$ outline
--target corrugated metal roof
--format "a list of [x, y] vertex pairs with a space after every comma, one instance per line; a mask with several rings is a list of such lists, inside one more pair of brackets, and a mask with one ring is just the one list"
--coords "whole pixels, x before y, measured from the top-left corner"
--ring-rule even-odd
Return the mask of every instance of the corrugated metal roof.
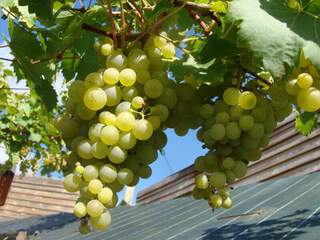
[[212, 213], [205, 201], [196, 201], [187, 197], [144, 205], [132, 208], [120, 207], [112, 210], [113, 219], [112, 226], [108, 231], [82, 236], [77, 232], [79, 222], [68, 214], [60, 214], [41, 218], [37, 217], [24, 220], [19, 220], [12, 222], [0, 223], [0, 233], [12, 232], [18, 230], [27, 230], [31, 234], [39, 230], [40, 239], [51, 240], [87, 239], [94, 240], [106, 239], [111, 240], [196, 240], [229, 239], [292, 239], [315, 240], [320, 239], [320, 173], [313, 173], [308, 175], [292, 177], [239, 187], [232, 191], [234, 207], [228, 210], [219, 209]]
[[[245, 185], [253, 183], [295, 175], [303, 175], [320, 170], [320, 128], [315, 129], [308, 137], [306, 137], [297, 132], [295, 128], [295, 120], [294, 115], [292, 115], [280, 123], [272, 135], [268, 146], [263, 150], [263, 154], [260, 160], [249, 164], [248, 171], [245, 177], [236, 180], [232, 185], [235, 186]], [[191, 166], [168, 177], [164, 180], [145, 189], [138, 193], [137, 198], [137, 202], [142, 204], [159, 201], [172, 199], [191, 194], [194, 186], [194, 176], [199, 173]], [[320, 117], [318, 121], [320, 125]]]

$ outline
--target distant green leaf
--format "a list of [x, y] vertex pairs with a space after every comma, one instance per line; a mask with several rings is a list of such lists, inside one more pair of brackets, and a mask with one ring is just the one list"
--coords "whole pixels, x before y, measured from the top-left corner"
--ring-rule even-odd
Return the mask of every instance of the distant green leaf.
[[[306, 55], [320, 70], [320, 50], [319, 46], [320, 42], [317, 29], [320, 29], [320, 21], [316, 18], [306, 12], [307, 11], [315, 10], [315, 6], [308, 6], [305, 11], [300, 13], [293, 10], [287, 6], [286, 1], [280, 0], [235, 0], [230, 3], [229, 10], [225, 19], [226, 27], [225, 29], [228, 37], [236, 42], [239, 47], [249, 49], [253, 54], [253, 61], [256, 66], [261, 66], [272, 74], [277, 79], [282, 79], [290, 73], [297, 64], [301, 50], [305, 48]], [[237, 30], [233, 36], [233, 29]], [[320, 14], [318, 11], [316, 15]]]
[[29, 140], [32, 141], [36, 142], [40, 142], [42, 138], [42, 135], [38, 133], [32, 132], [31, 133], [29, 137]]
[[210, 4], [212, 12], [213, 11], [219, 13], [226, 13], [228, 8], [228, 3], [225, 1], [215, 1]]
[[296, 117], [295, 126], [297, 130], [297, 131], [306, 136], [310, 134], [317, 126], [317, 120], [318, 116], [317, 113], [311, 112], [305, 112], [300, 114]]
[[30, 116], [31, 108], [29, 104], [28, 103], [24, 103], [20, 105], [20, 107], [23, 111], [28, 118]]

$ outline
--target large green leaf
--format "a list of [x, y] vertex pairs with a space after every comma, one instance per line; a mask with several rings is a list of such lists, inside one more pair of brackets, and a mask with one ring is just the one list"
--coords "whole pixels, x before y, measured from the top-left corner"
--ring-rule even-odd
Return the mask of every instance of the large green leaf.
[[[298, 12], [288, 7], [285, 0], [235, 0], [230, 3], [230, 7], [226, 19], [226, 29], [225, 27], [226, 36], [235, 41], [239, 47], [249, 49], [253, 54], [253, 63], [258, 67], [262, 66], [267, 70], [271, 72], [276, 79], [281, 79], [289, 74], [298, 62], [299, 55], [303, 49], [307, 58], [320, 69], [320, 40], [318, 34], [320, 27], [320, 20], [312, 15], [320, 15], [319, 4], [312, 4], [306, 5], [302, 12]], [[238, 31], [232, 36], [234, 27]], [[304, 1], [306, 4], [311, 1]]]
[[54, 73], [48, 64], [49, 63], [44, 62], [36, 64], [32, 64], [30, 60], [33, 58], [37, 58], [41, 56], [44, 52], [40, 45], [40, 42], [36, 38], [36, 36], [26, 30], [18, 25], [14, 24], [10, 21], [9, 26], [10, 38], [12, 39], [10, 43], [10, 47], [16, 61], [14, 64], [14, 70], [20, 74], [19, 78], [21, 79], [22, 75], [28, 82], [33, 84], [37, 93], [40, 97], [46, 106], [48, 110], [52, 110], [55, 105], [57, 101], [57, 97], [56, 93], [51, 84], [53, 75]]

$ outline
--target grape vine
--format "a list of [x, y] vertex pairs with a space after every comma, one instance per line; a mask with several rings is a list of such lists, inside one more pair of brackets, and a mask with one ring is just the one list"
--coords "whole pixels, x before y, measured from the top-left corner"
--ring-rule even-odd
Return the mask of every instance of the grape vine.
[[[197, 130], [197, 137], [208, 153], [195, 159], [194, 166], [197, 171], [193, 193], [194, 199], [205, 199], [213, 209], [233, 207], [230, 187], [236, 180], [245, 176], [250, 162], [258, 161], [261, 157], [263, 148], [267, 146], [271, 135], [277, 124], [294, 112], [296, 116], [296, 129], [306, 136], [317, 126], [320, 103], [320, 43], [315, 30], [320, 27], [318, 6], [312, 1], [275, 1], [250, 0], [216, 1], [144, 0], [140, 2], [130, 1], [91, 1], [51, 0], [39, 6], [36, 0], [28, 1], [19, 0], [0, 3], [3, 14], [2, 18], [7, 21], [9, 35], [3, 48], [10, 48], [13, 58], [0, 58], [11, 63], [18, 80], [24, 79], [43, 104], [33, 108], [58, 113], [53, 124], [61, 133], [52, 138], [55, 142], [44, 142], [48, 148], [46, 155], [53, 151], [57, 163], [52, 171], [58, 170], [64, 173], [64, 188], [70, 192], [80, 192], [80, 196], [75, 204], [74, 213], [80, 220], [79, 232], [86, 234], [93, 230], [101, 231], [108, 228], [111, 223], [110, 209], [115, 207], [118, 201], [117, 193], [125, 186], [135, 186], [141, 178], [149, 178], [152, 173], [150, 166], [167, 143], [166, 129], [171, 127], [178, 136], [186, 136], [190, 129]], [[57, 108], [57, 94], [53, 88], [57, 73], [62, 73], [68, 87], [68, 96], [63, 102], [62, 111]], [[33, 140], [39, 136], [30, 131], [30, 126], [22, 126], [17, 132], [26, 131]], [[12, 160], [5, 168], [11, 167], [16, 163]], [[3, 126], [1, 118], [1, 131], [5, 132], [7, 128]], [[14, 141], [7, 138], [8, 147]], [[5, 98], [9, 99], [12, 93], [6, 93]], [[58, 155], [56, 149], [61, 149], [62, 154]], [[315, 28], [300, 28], [311, 25]], [[30, 144], [22, 141], [21, 146]], [[39, 150], [33, 142], [33, 147]], [[37, 158], [44, 158], [43, 154]]]

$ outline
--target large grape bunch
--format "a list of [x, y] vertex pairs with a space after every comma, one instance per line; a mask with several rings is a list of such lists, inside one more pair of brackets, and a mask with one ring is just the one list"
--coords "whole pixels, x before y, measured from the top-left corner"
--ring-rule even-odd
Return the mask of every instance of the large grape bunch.
[[64, 114], [57, 118], [56, 125], [71, 152], [68, 164], [74, 169], [64, 178], [64, 188], [70, 192], [80, 192], [80, 196], [74, 207], [74, 214], [81, 219], [80, 232], [85, 234], [91, 231], [90, 224], [94, 230], [103, 230], [108, 228], [111, 222], [111, 216], [108, 210], [116, 206], [118, 201], [117, 192], [121, 191], [124, 186], [134, 186], [138, 183], [140, 178], [149, 178], [152, 172], [149, 165], [157, 159], [158, 151], [166, 145], [167, 139], [166, 135], [163, 131], [163, 124], [169, 116], [169, 109], [176, 105], [174, 88], [170, 87], [166, 72], [162, 70], [162, 59], [175, 57], [175, 47], [164, 38], [159, 36], [149, 38], [143, 48], [139, 45], [127, 50], [114, 49], [112, 40], [107, 38], [102, 42], [95, 43], [95, 47], [105, 59], [105, 66], [97, 72], [93, 72], [87, 75], [84, 81], [76, 80], [71, 83], [68, 90], [69, 99], [66, 104]]
[[247, 172], [248, 163], [259, 160], [262, 155], [262, 149], [268, 145], [271, 134], [277, 125], [277, 123], [282, 121], [292, 113], [293, 109], [299, 109], [306, 112], [315, 112], [320, 110], [320, 92], [316, 85], [319, 81], [315, 81], [311, 74], [307, 73], [300, 73], [293, 79], [281, 84], [273, 83], [270, 87], [266, 88], [265, 84], [259, 86], [259, 81], [250, 81], [245, 84], [244, 88], [251, 89], [242, 91], [234, 87], [230, 87], [225, 90], [221, 98], [214, 101], [209, 101], [201, 106], [199, 114], [202, 121], [202, 126], [198, 131], [197, 136], [199, 140], [203, 142], [208, 151], [206, 155], [198, 157], [195, 161], [195, 169], [200, 172], [195, 178], [195, 186], [193, 190], [193, 195], [195, 199], [206, 199], [212, 208], [230, 208], [232, 204], [229, 187], [235, 180], [244, 177]]
[[210, 101], [201, 106], [199, 115], [203, 121], [202, 127], [198, 131], [197, 136], [199, 140], [203, 142], [208, 151], [207, 155], [198, 157], [195, 161], [195, 168], [200, 172], [195, 178], [195, 187], [193, 191], [193, 195], [195, 199], [206, 199], [211, 207], [216, 208], [229, 208], [233, 205], [230, 197], [228, 185], [233, 183], [237, 179], [246, 176], [248, 161], [257, 161], [262, 155], [261, 148], [265, 147], [268, 143], [269, 137], [276, 125], [276, 120], [275, 113], [270, 100], [257, 92], [247, 91], [241, 91], [233, 86], [225, 90], [221, 99], [214, 102]]

